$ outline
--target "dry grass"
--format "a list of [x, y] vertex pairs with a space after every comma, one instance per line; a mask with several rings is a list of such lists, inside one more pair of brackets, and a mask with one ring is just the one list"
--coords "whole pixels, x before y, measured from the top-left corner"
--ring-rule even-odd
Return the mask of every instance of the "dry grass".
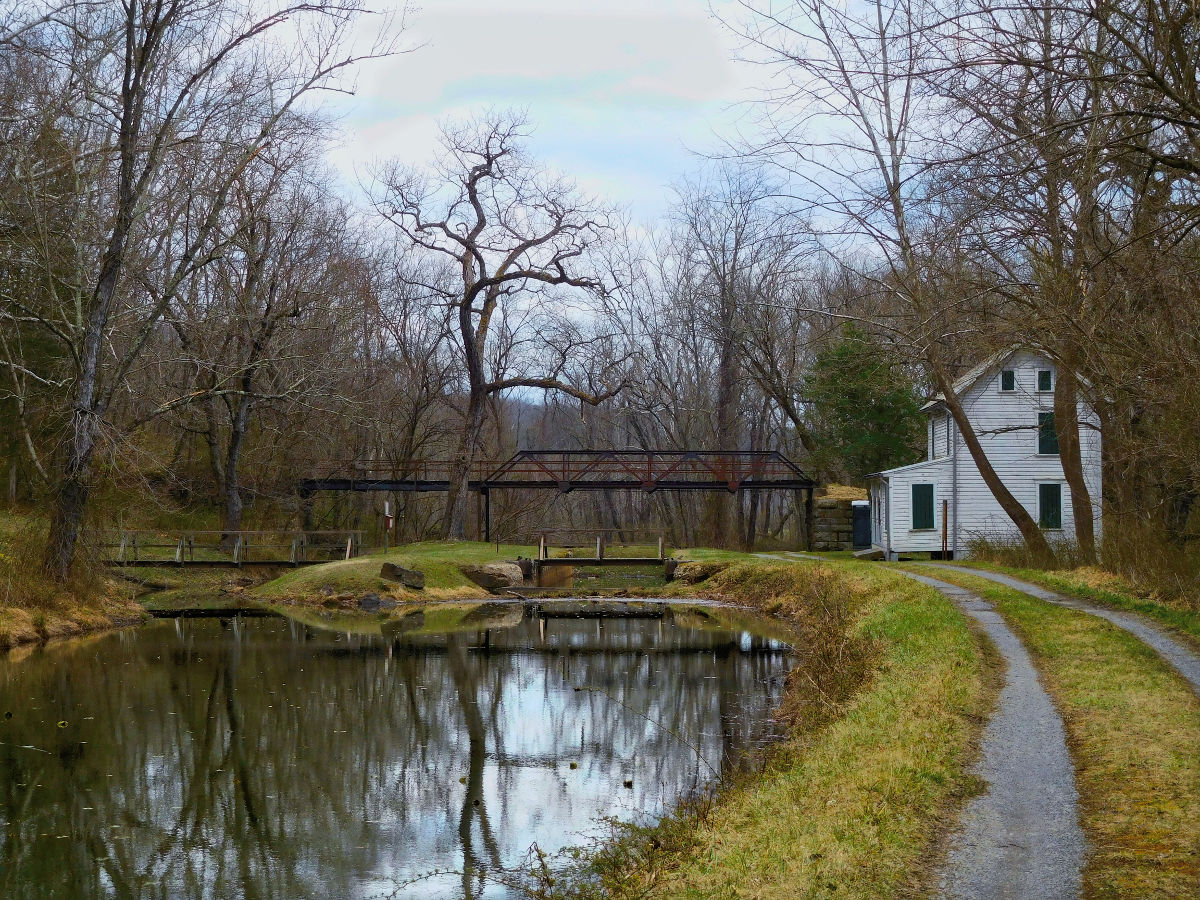
[[[1099, 553], [1101, 570], [1120, 582], [1125, 592], [1168, 605], [1200, 612], [1200, 541], [1172, 542], [1155, 526], [1138, 517], [1109, 515], [1105, 520], [1105, 530]], [[977, 538], [969, 542], [970, 557], [1014, 568], [1059, 571], [1080, 571], [1087, 566], [1070, 536], [1062, 536], [1052, 541], [1055, 559], [1051, 567], [1035, 558], [1020, 538], [996, 540]]]
[[59, 585], [44, 576], [41, 566], [46, 526], [42, 520], [5, 513], [0, 515], [0, 650], [21, 644], [68, 636], [142, 621], [146, 612], [133, 600], [134, 589], [112, 578], [90, 558], [88, 547], [82, 547], [75, 575], [67, 585]]
[[816, 497], [838, 500], [865, 500], [869, 498], [868, 491], [864, 488], [832, 483], [825, 486], [817, 493]]
[[1084, 875], [1085, 893], [1090, 897], [1200, 897], [1200, 701], [1181, 678], [1149, 648], [1123, 630], [1093, 616], [1049, 604], [979, 578], [938, 570], [933, 576], [970, 588], [993, 602], [1030, 651], [1066, 723], [1082, 804], [1082, 821], [1091, 849]]

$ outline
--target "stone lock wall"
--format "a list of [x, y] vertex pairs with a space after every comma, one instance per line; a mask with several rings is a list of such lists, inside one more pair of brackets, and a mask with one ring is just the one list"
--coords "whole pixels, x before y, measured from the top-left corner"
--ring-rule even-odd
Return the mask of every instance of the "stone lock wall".
[[813, 550], [819, 551], [853, 550], [853, 501], [819, 497], [814, 500]]

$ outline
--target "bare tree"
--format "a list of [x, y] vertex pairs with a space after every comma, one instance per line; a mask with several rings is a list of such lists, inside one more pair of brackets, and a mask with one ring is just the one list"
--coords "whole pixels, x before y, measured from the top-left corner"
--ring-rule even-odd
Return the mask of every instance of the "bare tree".
[[[380, 173], [375, 207], [417, 248], [452, 259], [457, 277], [453, 290], [443, 297], [454, 313], [456, 335], [463, 355], [467, 394], [461, 434], [454, 458], [443, 528], [445, 537], [465, 537], [469, 478], [480, 451], [488, 397], [514, 388], [531, 388], [562, 392], [593, 406], [616, 394], [622, 385], [611, 380], [613, 369], [605, 364], [595, 371], [571, 371], [589, 341], [558, 318], [561, 341], [551, 341], [546, 329], [533, 329], [527, 338], [523, 321], [537, 316], [564, 290], [585, 298], [603, 295], [606, 285], [586, 268], [589, 254], [607, 239], [611, 228], [606, 214], [579, 196], [570, 184], [542, 173], [524, 151], [525, 122], [510, 114], [443, 130], [444, 157], [432, 175], [395, 165]], [[527, 351], [519, 366], [511, 364], [518, 348]]]
[[925, 8], [912, 0], [866, 0], [839, 7], [820, 0], [802, 0], [781, 13], [743, 1], [751, 19], [740, 32], [777, 75], [762, 111], [768, 137], [751, 153], [791, 180], [796, 201], [814, 227], [823, 227], [826, 245], [839, 264], [850, 267], [857, 256], [859, 273], [869, 278], [884, 296], [885, 309], [904, 318], [869, 316], [873, 325], [891, 332], [899, 345], [920, 360], [945, 401], [965, 445], [988, 488], [1035, 554], [1049, 559], [1052, 555], [1047, 540], [1029, 513], [998, 476], [955, 392], [953, 347], [945, 340], [949, 323], [962, 317], [955, 300], [936, 289], [946, 236], [934, 224], [942, 184], [923, 178], [934, 155], [926, 144], [937, 136], [931, 115], [935, 110], [926, 89], [927, 27]]
[[[103, 230], [93, 246], [80, 245], [75, 267], [67, 276], [53, 316], [29, 309], [17, 298], [8, 298], [9, 310], [34, 318], [61, 342], [71, 360], [70, 415], [60, 443], [45, 569], [58, 580], [70, 574], [88, 498], [96, 456], [112, 424], [109, 417], [131, 371], [182, 286], [213, 259], [218, 222], [235, 183], [269, 141], [278, 124], [307, 93], [332, 85], [334, 76], [354, 60], [339, 52], [340, 41], [359, 10], [355, 4], [321, 2], [261, 7], [193, 0], [102, 5], [72, 1], [52, 8], [25, 30], [13, 29], [9, 41], [20, 52], [48, 59], [58, 74], [63, 99], [57, 109], [59, 127], [70, 136], [86, 206]], [[141, 277], [138, 265], [153, 259], [156, 278]], [[286, 25], [292, 29], [285, 52], [276, 37]], [[186, 209], [189, 226], [180, 227]]]

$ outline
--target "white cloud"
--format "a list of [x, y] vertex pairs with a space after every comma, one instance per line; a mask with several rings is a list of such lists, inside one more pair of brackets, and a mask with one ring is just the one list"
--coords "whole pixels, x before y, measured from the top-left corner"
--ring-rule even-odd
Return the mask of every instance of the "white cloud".
[[[702, 0], [662, 0], [652, 4], [607, 0], [526, 0], [520, 3], [487, 3], [440, 0], [410, 18], [407, 38], [422, 45], [414, 52], [361, 65], [355, 95], [335, 103], [346, 133], [330, 159], [349, 178], [376, 159], [394, 157], [420, 164], [435, 154], [438, 121], [468, 116], [488, 107], [525, 107], [535, 131], [531, 149], [551, 166], [575, 178], [590, 191], [629, 205], [643, 216], [657, 215], [669, 196], [668, 185], [695, 164], [688, 151], [713, 144], [711, 132], [728, 118], [727, 107], [742, 96], [749, 74], [731, 62], [733, 43]], [[369, 22], [362, 37], [372, 38]]]

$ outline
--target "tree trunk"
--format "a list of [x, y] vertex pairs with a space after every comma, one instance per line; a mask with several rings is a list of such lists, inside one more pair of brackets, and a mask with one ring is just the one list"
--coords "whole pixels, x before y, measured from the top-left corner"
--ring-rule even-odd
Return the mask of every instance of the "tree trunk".
[[[723, 323], [724, 335], [718, 361], [715, 432], [715, 448], [721, 450], [735, 449], [737, 445], [735, 401], [736, 397], [735, 346], [729, 334], [732, 326], [728, 323]], [[708, 510], [708, 530], [713, 548], [732, 548], [733, 542], [730, 538], [730, 519], [731, 507], [736, 495], [730, 495], [723, 492], [714, 492], [709, 495]]]
[[50, 530], [43, 565], [44, 569], [56, 582], [63, 583], [69, 578], [74, 562], [90, 489], [90, 478], [97, 437], [96, 415], [76, 411], [74, 435], [66, 446], [62, 472], [52, 504]]
[[239, 465], [249, 416], [249, 397], [239, 396], [231, 421], [230, 435], [225, 457], [224, 470], [222, 526], [226, 541], [232, 540], [232, 533], [241, 530], [244, 505], [240, 493]]
[[1070, 492], [1076, 541], [1083, 561], [1091, 565], [1096, 559], [1094, 524], [1094, 508], [1086, 483], [1083, 469], [1078, 411], [1078, 393], [1075, 373], [1060, 362], [1055, 386], [1054, 403], [1054, 419], [1064, 477]]
[[953, 392], [953, 384], [940, 365], [932, 365], [937, 384], [953, 417], [965, 444], [984, 481], [997, 501], [1019, 530], [1030, 552], [1040, 561], [1053, 561], [1053, 553], [1045, 536], [1028, 511], [1012, 494], [1000, 478], [986, 455], [957, 395]]
[[18, 463], [15, 455], [10, 461], [7, 493], [8, 505], [11, 507], [15, 507], [17, 499], [18, 475]]
[[443, 539], [465, 539], [469, 497], [469, 480], [478, 450], [485, 409], [486, 396], [483, 390], [472, 390], [458, 448], [449, 475], [449, 486], [442, 528]]

